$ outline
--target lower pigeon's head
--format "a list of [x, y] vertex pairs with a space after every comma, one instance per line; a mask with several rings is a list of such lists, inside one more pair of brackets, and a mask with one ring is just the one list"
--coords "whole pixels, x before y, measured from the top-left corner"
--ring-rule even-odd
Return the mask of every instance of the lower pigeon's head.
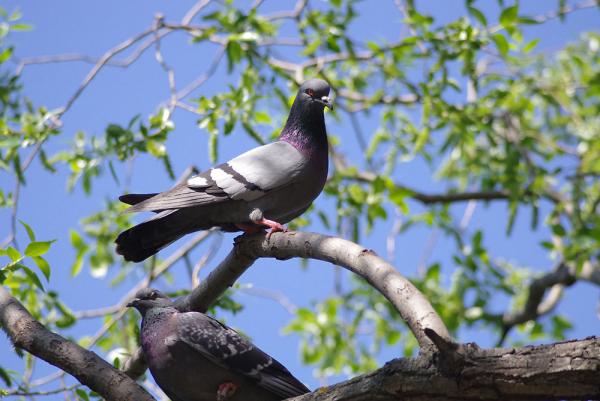
[[136, 293], [134, 297], [127, 305], [129, 307], [134, 307], [143, 315], [150, 309], [156, 308], [160, 308], [171, 307], [172, 303], [170, 299], [164, 294], [156, 289], [148, 288], [143, 288]]

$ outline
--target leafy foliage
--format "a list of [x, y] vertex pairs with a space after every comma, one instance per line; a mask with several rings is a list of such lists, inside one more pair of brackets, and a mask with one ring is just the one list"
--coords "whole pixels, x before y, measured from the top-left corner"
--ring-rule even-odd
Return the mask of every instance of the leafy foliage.
[[[518, 215], [531, 215], [530, 228], [543, 234], [540, 246], [558, 263], [572, 269], [571, 283], [583, 279], [587, 267], [598, 268], [600, 237], [600, 33], [582, 33], [580, 40], [552, 53], [536, 53], [540, 38], [530, 38], [525, 29], [555, 17], [568, 18], [564, 2], [559, 0], [556, 14], [524, 15], [518, 2], [497, 1], [497, 8], [466, 0], [461, 18], [443, 22], [421, 10], [421, 2], [397, 1], [406, 33], [395, 41], [360, 41], [353, 37], [352, 28], [361, 18], [356, 0], [332, 0], [278, 14], [262, 13], [258, 7], [241, 7], [233, 1], [215, 2], [187, 25], [162, 22], [160, 33], [184, 31], [199, 48], [208, 44], [221, 46], [214, 67], [222, 60], [234, 82], [213, 95], [196, 94], [166, 102], [146, 119], [135, 113], [127, 123], [107, 122], [102, 133], [77, 131], [71, 139], [61, 126], [70, 105], [54, 111], [23, 96], [21, 78], [8, 64], [16, 60], [10, 38], [13, 32], [28, 30], [19, 13], [8, 13], [0, 7], [0, 171], [16, 185], [0, 189], [0, 207], [12, 216], [1, 251], [0, 281], [43, 323], [61, 332], [91, 317], [102, 319], [103, 331], [77, 339], [82, 346], [98, 348], [118, 368], [137, 345], [138, 316], [117, 308], [77, 314], [61, 301], [61, 294], [45, 290], [55, 268], [46, 261], [54, 242], [35, 239], [36, 222], [16, 224], [19, 189], [27, 184], [27, 169], [38, 161], [49, 175], [65, 173], [69, 193], [80, 186], [86, 196], [95, 196], [98, 179], [109, 175], [119, 187], [128, 188], [116, 171], [142, 154], [158, 160], [173, 180], [175, 176], [166, 146], [175, 126], [172, 113], [179, 108], [195, 113], [199, 131], [207, 134], [209, 158], [216, 161], [227, 136], [243, 132], [259, 144], [276, 136], [290, 102], [290, 88], [306, 77], [321, 76], [337, 90], [335, 119], [353, 121], [362, 159], [346, 156], [348, 140], [332, 135], [333, 171], [324, 191], [334, 208], [315, 207], [291, 225], [299, 228], [319, 220], [327, 229], [360, 242], [395, 218], [397, 225], [389, 237], [407, 236], [420, 229], [437, 232], [452, 242], [452, 263], [426, 262], [412, 280], [432, 303], [454, 335], [466, 328], [488, 330], [502, 340], [511, 327], [499, 305], [508, 305], [509, 312], [521, 311], [527, 305], [531, 281], [545, 273], [490, 253], [485, 230], [469, 230], [456, 219], [455, 203], [467, 200], [506, 203], [506, 236], [511, 237]], [[365, 282], [353, 279], [345, 290], [298, 309], [285, 331], [300, 335], [302, 361], [315, 367], [319, 376], [341, 374], [354, 375], [377, 367], [379, 353], [387, 347], [401, 345], [405, 355], [413, 355], [418, 345], [389, 303]], [[113, 239], [132, 222], [114, 198], [69, 231], [73, 257], [69, 272], [75, 277], [86, 269], [98, 280], [108, 279], [113, 287], [141, 278], [170, 280], [169, 271], [157, 273], [158, 258], [134, 267], [115, 257]], [[544, 338], [563, 339], [572, 327], [568, 318], [554, 313], [548, 320], [535, 317], [517, 325], [521, 335], [511, 340], [518, 344]], [[444, 192], [432, 195], [404, 184], [397, 171], [425, 165]], [[211, 312], [243, 310], [232, 290], [221, 298]], [[0, 366], [0, 377], [8, 388], [20, 381], [19, 375]], [[374, 120], [377, 126], [367, 137], [360, 131], [360, 119]], [[72, 389], [75, 398], [86, 400], [97, 396], [81, 388]], [[181, 257], [190, 273], [196, 268], [187, 255]], [[60, 136], [63, 146], [48, 146], [50, 139]], [[17, 232], [28, 237], [27, 244], [17, 243]]]

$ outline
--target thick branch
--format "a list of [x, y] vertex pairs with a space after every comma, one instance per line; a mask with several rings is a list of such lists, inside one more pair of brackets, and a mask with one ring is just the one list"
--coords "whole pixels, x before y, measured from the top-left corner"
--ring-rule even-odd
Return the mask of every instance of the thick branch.
[[423, 355], [417, 358], [392, 360], [379, 370], [291, 400], [299, 401], [375, 401], [416, 400], [526, 400], [597, 399], [600, 395], [600, 339], [594, 337], [578, 341], [571, 341], [547, 345], [514, 349], [481, 349], [474, 345], [459, 345], [457, 349], [450, 348], [433, 356]]
[[16, 346], [23, 349], [72, 375], [85, 385], [111, 401], [118, 401], [141, 400], [151, 401], [155, 399], [135, 382], [94, 353], [48, 330], [31, 316], [27, 310], [4, 288], [0, 286], [0, 322], [4, 330]]

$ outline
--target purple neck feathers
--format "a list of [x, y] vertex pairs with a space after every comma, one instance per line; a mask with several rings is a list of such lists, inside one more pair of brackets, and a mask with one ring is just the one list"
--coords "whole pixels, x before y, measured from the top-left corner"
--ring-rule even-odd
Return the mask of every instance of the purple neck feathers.
[[324, 155], [327, 158], [328, 146], [327, 137], [324, 119], [324, 110], [321, 104], [310, 102], [300, 102], [297, 98], [291, 109], [287, 122], [278, 139], [290, 143], [308, 157]]

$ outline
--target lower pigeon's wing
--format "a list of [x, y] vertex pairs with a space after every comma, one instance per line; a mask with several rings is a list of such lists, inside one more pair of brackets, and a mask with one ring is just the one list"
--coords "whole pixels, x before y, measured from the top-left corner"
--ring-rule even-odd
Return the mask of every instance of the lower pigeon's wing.
[[239, 334], [234, 330], [214, 319], [198, 312], [190, 312], [178, 314], [177, 329], [178, 338], [200, 354], [214, 363], [257, 381], [258, 385], [283, 398], [288, 398], [306, 393], [310, 390], [299, 381], [279, 362], [265, 353]]

